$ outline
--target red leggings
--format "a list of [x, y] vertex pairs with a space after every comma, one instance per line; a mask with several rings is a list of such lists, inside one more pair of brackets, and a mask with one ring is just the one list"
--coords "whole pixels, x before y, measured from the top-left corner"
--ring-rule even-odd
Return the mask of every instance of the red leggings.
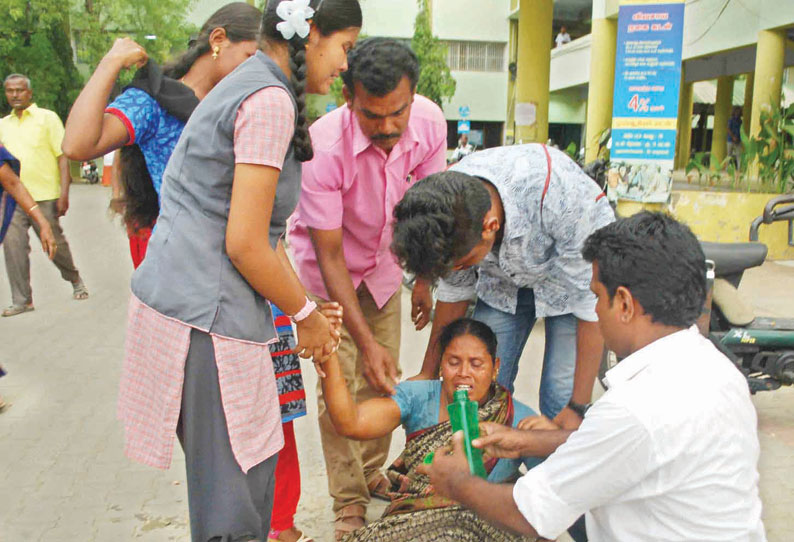
[[271, 530], [280, 532], [292, 528], [294, 524], [294, 518], [301, 492], [300, 479], [300, 473], [293, 422], [289, 421], [282, 425], [285, 443], [284, 447], [279, 453], [275, 475], [274, 503], [271, 518]]
[[129, 246], [134, 268], [137, 268], [143, 260], [145, 256], [151, 234], [151, 228], [143, 228], [134, 233], [128, 230]]

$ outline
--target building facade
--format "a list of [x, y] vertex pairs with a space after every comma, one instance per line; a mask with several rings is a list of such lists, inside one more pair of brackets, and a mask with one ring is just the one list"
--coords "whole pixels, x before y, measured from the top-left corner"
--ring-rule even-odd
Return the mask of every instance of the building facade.
[[[450, 101], [442, 105], [448, 124], [448, 146], [456, 146], [459, 120], [469, 120], [472, 132], [469, 138], [481, 148], [503, 144], [505, 123], [507, 116], [508, 88], [509, 77], [507, 55], [510, 26], [510, 0], [429, 0], [432, 17], [432, 32], [448, 46], [448, 63], [457, 84], [456, 92]], [[413, 35], [418, 6], [416, 0], [360, 0], [365, 22], [361, 32], [368, 36], [381, 36], [410, 41]], [[227, 0], [198, 0], [190, 21], [200, 26], [217, 9]], [[318, 115], [335, 106], [330, 98], [311, 99], [311, 107]]]
[[[784, 103], [790, 103], [794, 97], [794, 85], [789, 68], [794, 64], [794, 1], [756, 0], [752, 2], [726, 2], [722, 0], [699, 0], [686, 3], [684, 26], [682, 80], [679, 108], [679, 132], [676, 163], [679, 167], [686, 166], [693, 148], [710, 153], [716, 163], [725, 157], [725, 130], [732, 105], [743, 106], [744, 130], [759, 130], [761, 110], [779, 105], [782, 96]], [[548, 130], [538, 134], [535, 140], [562, 137], [561, 146], [573, 141], [585, 146], [588, 161], [596, 156], [599, 134], [611, 126], [619, 0], [511, 0], [511, 19], [515, 29], [510, 47], [521, 50], [520, 33], [522, 20], [526, 19], [528, 30], [534, 26], [547, 26], [556, 32], [562, 24], [572, 24], [561, 13], [578, 13], [583, 22], [589, 21], [590, 31], [573, 39], [570, 43], [551, 49], [548, 54], [548, 95], [531, 97], [548, 110]], [[517, 68], [519, 81], [524, 73], [538, 78], [543, 65], [530, 57], [523, 68], [520, 61]], [[508, 114], [507, 132], [510, 136], [515, 129], [515, 114]], [[546, 20], [538, 20], [539, 5], [547, 5]]]

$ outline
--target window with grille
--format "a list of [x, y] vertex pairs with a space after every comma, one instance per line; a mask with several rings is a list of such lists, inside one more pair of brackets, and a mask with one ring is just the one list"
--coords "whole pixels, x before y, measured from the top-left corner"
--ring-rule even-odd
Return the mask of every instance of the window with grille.
[[451, 70], [464, 71], [499, 72], [504, 70], [504, 61], [505, 43], [497, 42], [451, 41], [447, 41], [448, 51], [448, 63]]

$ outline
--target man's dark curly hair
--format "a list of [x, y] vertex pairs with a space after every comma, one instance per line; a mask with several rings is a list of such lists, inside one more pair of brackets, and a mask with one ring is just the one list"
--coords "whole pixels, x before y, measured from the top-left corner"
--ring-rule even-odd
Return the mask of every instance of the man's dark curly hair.
[[446, 171], [429, 176], [409, 189], [394, 210], [394, 224], [392, 250], [404, 269], [429, 280], [434, 280], [449, 273], [456, 261], [467, 254], [481, 240], [483, 219], [491, 206], [490, 195], [482, 180], [460, 172]]
[[687, 226], [664, 214], [644, 211], [630, 217], [621, 219], [598, 230], [588, 237], [582, 251], [583, 257], [589, 262], [596, 262], [598, 266], [598, 280], [605, 286], [610, 298], [610, 304], [619, 285], [627, 288], [655, 323], [685, 328], [694, 324], [701, 314], [706, 296], [706, 268], [705, 257], [699, 242]]
[[348, 70], [340, 74], [351, 95], [354, 93], [354, 85], [357, 81], [361, 83], [367, 92], [375, 96], [381, 97], [395, 90], [404, 76], [409, 79], [413, 91], [416, 87], [419, 75], [419, 63], [416, 55], [408, 46], [394, 39], [376, 37], [360, 40], [348, 54]]

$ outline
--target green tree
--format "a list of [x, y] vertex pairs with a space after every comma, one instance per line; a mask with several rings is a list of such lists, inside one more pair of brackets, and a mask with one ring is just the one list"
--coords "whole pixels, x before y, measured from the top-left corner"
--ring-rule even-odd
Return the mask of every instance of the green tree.
[[70, 0], [73, 32], [77, 46], [78, 60], [86, 65], [92, 71], [113, 43], [116, 38], [128, 36], [146, 48], [151, 58], [161, 63], [167, 60], [176, 52], [186, 49], [189, 36], [197, 30], [194, 26], [186, 24], [186, 15], [196, 0]]
[[[40, 106], [55, 110], [64, 118], [82, 82], [72, 60], [72, 49], [70, 41], [70, 24], [69, 15], [59, 0], [0, 0], [0, 9], [5, 15], [0, 21], [0, 76], [4, 77], [11, 73], [21, 73], [30, 77], [34, 91], [34, 99]], [[10, 111], [4, 98], [1, 106], [4, 113]]]
[[419, 10], [415, 22], [414, 33], [411, 45], [419, 60], [420, 66], [420, 75], [417, 89], [418, 93], [430, 99], [441, 107], [444, 100], [449, 101], [455, 93], [456, 87], [456, 81], [452, 76], [447, 62], [448, 48], [432, 32], [430, 11], [427, 0], [418, 0]]
[[[185, 23], [186, 15], [195, 0], [0, 0], [0, 9], [5, 15], [0, 21], [0, 78], [12, 73], [22, 73], [31, 78], [36, 104], [54, 110], [64, 119], [84, 82], [73, 59], [85, 65], [84, 76], [90, 73], [118, 36], [129, 36], [139, 41], [155, 60], [162, 62], [176, 51], [186, 49], [188, 36], [196, 29]], [[3, 113], [9, 112], [6, 100], [1, 100]], [[77, 49], [77, 56], [72, 49], [72, 37]], [[157, 37], [147, 41], [147, 35]]]

